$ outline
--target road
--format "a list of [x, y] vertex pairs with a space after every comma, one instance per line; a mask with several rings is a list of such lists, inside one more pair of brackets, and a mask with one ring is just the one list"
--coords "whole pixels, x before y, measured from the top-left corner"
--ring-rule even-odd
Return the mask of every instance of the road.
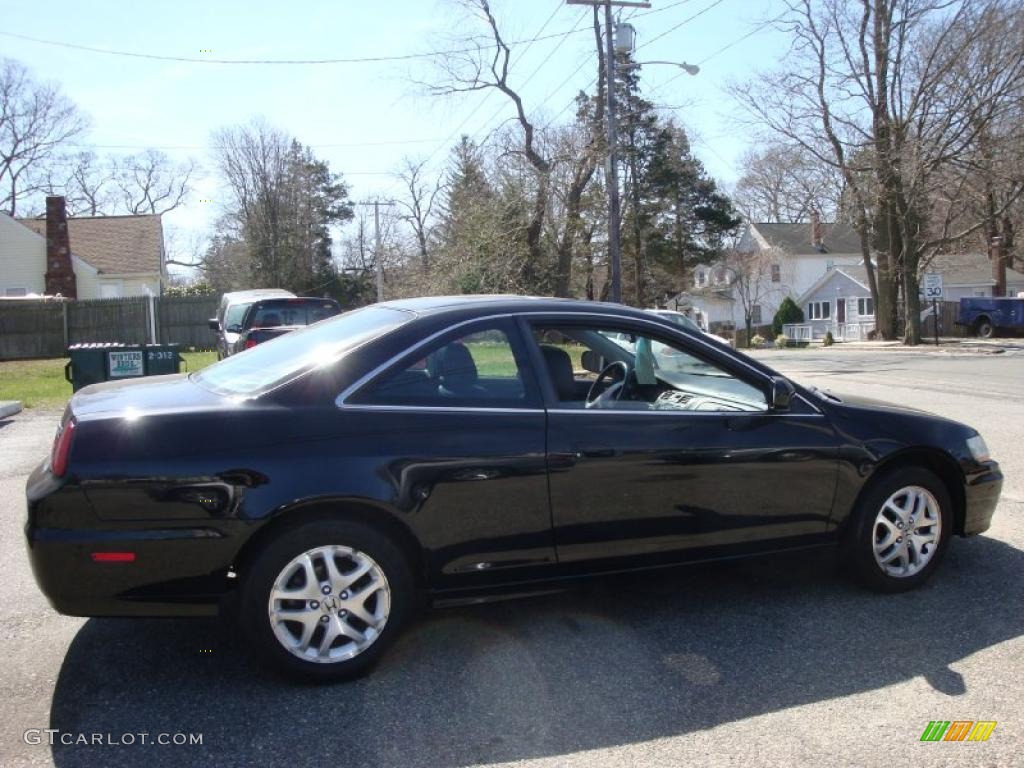
[[[371, 677], [348, 685], [313, 687], [283, 682], [249, 660], [230, 627], [218, 620], [86, 620], [56, 616], [35, 587], [22, 547], [23, 484], [31, 465], [48, 450], [56, 414], [26, 412], [0, 424], [0, 579], [9, 589], [0, 609], [4, 660], [0, 671], [0, 766], [106, 766], [325, 765], [453, 768], [481, 764], [533, 766], [764, 765], [1023, 765], [1024, 721], [1024, 450], [1022, 446], [1024, 353], [996, 355], [842, 351], [762, 352], [763, 359], [801, 382], [901, 402], [969, 422], [981, 430], [1008, 477], [1003, 500], [988, 535], [955, 541], [939, 574], [919, 592], [887, 597], [867, 593], [839, 574], [827, 558], [789, 557], [597, 582], [551, 597], [432, 612], [402, 638]], [[202, 746], [38, 745], [23, 743], [29, 728], [107, 734], [202, 733]], [[998, 725], [985, 743], [920, 743], [919, 738], [929, 720], [996, 720]]]

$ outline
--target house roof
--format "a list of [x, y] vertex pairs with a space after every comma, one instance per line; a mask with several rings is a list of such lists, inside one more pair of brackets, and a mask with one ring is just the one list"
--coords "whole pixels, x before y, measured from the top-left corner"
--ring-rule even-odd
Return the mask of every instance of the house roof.
[[[158, 273], [162, 270], [163, 254], [163, 234], [160, 214], [141, 215], [88, 217], [68, 217], [68, 233], [72, 254], [95, 268], [102, 274]], [[33, 218], [17, 220], [45, 238], [46, 234], [46, 218]]]
[[[944, 285], [960, 286], [973, 285], [980, 285], [989, 286], [995, 283], [992, 273], [992, 263], [985, 253], [975, 252], [971, 253], [943, 254], [935, 256], [927, 268], [926, 272], [937, 272], [942, 275]], [[1024, 284], [1024, 275], [1013, 269], [1007, 269], [1007, 282]]]
[[842, 275], [858, 284], [867, 294], [869, 290], [866, 270], [862, 264], [857, 266], [846, 265], [828, 270], [812, 285], [797, 299], [797, 303], [802, 305], [813, 295], [838, 275]]
[[[819, 255], [823, 252], [814, 247], [811, 242], [811, 223], [752, 223], [751, 225], [761, 237], [771, 245], [780, 248], [793, 255]], [[825, 248], [824, 253], [847, 254], [861, 254], [861, 246], [859, 234], [849, 225], [842, 223], [821, 223], [822, 238]]]

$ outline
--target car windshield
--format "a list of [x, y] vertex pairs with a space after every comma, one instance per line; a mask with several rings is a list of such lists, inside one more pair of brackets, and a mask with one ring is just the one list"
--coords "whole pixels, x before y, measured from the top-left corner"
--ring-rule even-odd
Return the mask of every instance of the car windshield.
[[320, 365], [329, 364], [364, 343], [406, 323], [415, 316], [410, 312], [379, 306], [371, 306], [343, 314], [331, 320], [298, 330], [225, 359], [191, 375], [193, 382], [220, 394], [246, 397], [259, 395], [305, 371]]
[[229, 305], [226, 311], [223, 324], [225, 329], [229, 329], [233, 326], [239, 326], [246, 312], [253, 303], [249, 302]]
[[250, 318], [246, 319], [246, 325], [251, 328], [310, 325], [340, 313], [340, 309], [336, 302], [317, 299], [286, 299], [272, 301], [258, 302], [255, 306]]

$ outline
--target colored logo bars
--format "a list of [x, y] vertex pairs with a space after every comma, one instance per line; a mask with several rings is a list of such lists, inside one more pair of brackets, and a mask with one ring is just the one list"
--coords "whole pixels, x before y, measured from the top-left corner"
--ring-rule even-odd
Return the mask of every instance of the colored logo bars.
[[959, 742], [966, 741], [987, 741], [997, 723], [996, 721], [930, 721], [921, 736], [919, 741], [955, 741]]

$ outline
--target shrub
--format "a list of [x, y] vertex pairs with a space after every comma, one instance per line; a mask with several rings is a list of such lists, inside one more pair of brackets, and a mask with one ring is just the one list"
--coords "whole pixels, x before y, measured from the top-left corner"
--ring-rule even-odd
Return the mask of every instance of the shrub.
[[830, 346], [834, 344], [834, 338], [831, 331], [827, 331], [823, 341], [823, 346]]
[[759, 334], [755, 334], [750, 340], [750, 345], [753, 347], [760, 347], [765, 343], [765, 339]]
[[784, 324], [799, 323], [804, 322], [804, 314], [800, 308], [791, 297], [786, 297], [780, 305], [774, 317], [772, 326], [773, 334], [777, 336], [782, 333]]
[[782, 349], [788, 346], [789, 341], [788, 337], [784, 334], [779, 333], [775, 338], [774, 343], [777, 348]]

